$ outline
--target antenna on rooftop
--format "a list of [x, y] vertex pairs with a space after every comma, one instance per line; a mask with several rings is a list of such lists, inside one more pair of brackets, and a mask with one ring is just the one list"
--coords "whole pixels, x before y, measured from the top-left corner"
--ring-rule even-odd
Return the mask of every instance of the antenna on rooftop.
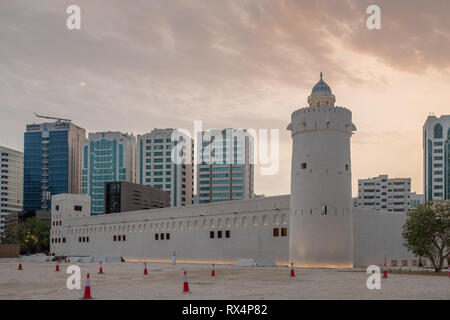
[[60, 122], [71, 122], [71, 120], [69, 119], [60, 118], [47, 116], [39, 115], [36, 113], [34, 113], [36, 117], [41, 118], [47, 119], [56, 120]]

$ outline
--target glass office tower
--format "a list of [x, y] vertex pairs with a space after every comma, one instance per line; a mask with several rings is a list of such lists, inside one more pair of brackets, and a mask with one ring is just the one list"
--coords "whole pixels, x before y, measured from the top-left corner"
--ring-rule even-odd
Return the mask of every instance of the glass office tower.
[[432, 114], [427, 119], [423, 127], [423, 148], [424, 152], [423, 156], [424, 170], [424, 187], [425, 201], [433, 200], [450, 199], [450, 115], [443, 115], [438, 118]]
[[84, 142], [83, 147], [82, 187], [82, 193], [87, 194], [91, 196], [91, 214], [104, 214], [104, 188], [105, 182], [118, 181], [123, 181], [134, 182], [135, 147], [136, 139], [134, 135], [119, 133], [121, 132], [98, 132], [89, 134], [89, 139]]
[[81, 147], [86, 135], [85, 130], [67, 121], [61, 121], [59, 120], [55, 122], [28, 125], [24, 134], [24, 167], [23, 210], [50, 210], [51, 195], [62, 193], [73, 193], [77, 194], [81, 193]]
[[232, 129], [216, 130], [212, 129], [198, 133], [198, 142], [197, 146], [199, 159], [197, 169], [197, 187], [198, 203], [204, 203], [217, 202], [233, 200], [248, 199], [253, 197], [254, 187], [253, 141], [253, 137], [244, 130]]

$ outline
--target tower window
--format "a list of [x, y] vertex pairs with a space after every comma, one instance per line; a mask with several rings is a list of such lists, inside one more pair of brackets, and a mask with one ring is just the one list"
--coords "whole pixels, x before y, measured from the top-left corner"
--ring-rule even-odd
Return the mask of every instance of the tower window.
[[301, 163], [301, 169], [306, 169], [307, 168], [307, 164], [305, 163]]
[[287, 235], [287, 228], [281, 228], [281, 235], [282, 237], [286, 237]]
[[211, 239], [214, 238], [214, 231], [210, 231], [210, 237]]
[[345, 164], [345, 170], [348, 171], [349, 169], [349, 165], [347, 164]]
[[274, 228], [273, 231], [273, 237], [279, 237], [279, 229], [278, 228]]
[[225, 232], [225, 236], [226, 238], [230, 238], [230, 230], [226, 230]]
[[220, 238], [222, 238], [222, 231], [218, 231], [217, 237]]

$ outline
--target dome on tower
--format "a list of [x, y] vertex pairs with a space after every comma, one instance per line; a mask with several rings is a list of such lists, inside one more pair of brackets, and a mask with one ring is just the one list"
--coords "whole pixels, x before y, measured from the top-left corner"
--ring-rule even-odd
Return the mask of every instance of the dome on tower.
[[320, 75], [320, 79], [319, 82], [315, 84], [312, 90], [311, 94], [308, 98], [308, 102], [311, 107], [314, 106], [334, 106], [335, 98], [328, 84], [323, 80], [322, 76], [323, 76], [321, 71]]

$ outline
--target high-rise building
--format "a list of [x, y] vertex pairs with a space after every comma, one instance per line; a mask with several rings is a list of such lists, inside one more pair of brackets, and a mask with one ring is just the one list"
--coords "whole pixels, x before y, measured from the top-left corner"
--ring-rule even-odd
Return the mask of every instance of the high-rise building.
[[411, 178], [395, 178], [389, 179], [387, 175], [381, 175], [377, 177], [366, 179], [358, 179], [358, 203], [357, 207], [362, 208], [370, 209], [378, 211], [399, 212], [406, 212], [412, 208], [411, 203]]
[[10, 214], [17, 213], [23, 209], [23, 153], [15, 150], [0, 146], [1, 162], [1, 168], [0, 187], [1, 191], [0, 202], [0, 234], [6, 229], [6, 216]]
[[135, 160], [134, 156], [136, 140], [135, 135], [116, 132], [98, 132], [89, 134], [89, 138], [83, 143], [82, 186], [82, 193], [91, 196], [91, 214], [100, 214], [104, 213], [104, 183], [111, 181], [125, 181], [134, 182], [134, 166]]
[[198, 133], [197, 187], [198, 203], [206, 203], [253, 198], [254, 193], [254, 173], [253, 154], [254, 142], [253, 138], [246, 130], [234, 129], [230, 129], [218, 130], [213, 129], [204, 131]]
[[170, 207], [170, 197], [168, 193], [158, 188], [124, 181], [117, 182], [105, 182], [105, 209], [104, 211], [106, 214], [141, 210]]
[[187, 135], [176, 129], [169, 128], [167, 129], [155, 129], [150, 132], [143, 135], [138, 135], [137, 139], [136, 158], [136, 183], [155, 187], [164, 190], [170, 194], [170, 207], [184, 206], [192, 204], [193, 194], [193, 141]]
[[438, 118], [433, 115], [427, 117], [427, 119], [423, 127], [423, 143], [424, 183], [424, 189], [425, 201], [445, 199], [450, 199], [450, 115], [443, 115]]
[[27, 125], [24, 135], [24, 181], [23, 204], [24, 210], [50, 210], [50, 203], [52, 195], [63, 193], [70, 193], [77, 194], [81, 193], [81, 146], [86, 137], [85, 129], [77, 126], [71, 123], [67, 120], [57, 120], [59, 121]]
[[414, 192], [415, 193], [411, 193], [411, 209], [414, 209], [423, 204], [424, 204], [424, 195], [422, 194], [417, 194]]

